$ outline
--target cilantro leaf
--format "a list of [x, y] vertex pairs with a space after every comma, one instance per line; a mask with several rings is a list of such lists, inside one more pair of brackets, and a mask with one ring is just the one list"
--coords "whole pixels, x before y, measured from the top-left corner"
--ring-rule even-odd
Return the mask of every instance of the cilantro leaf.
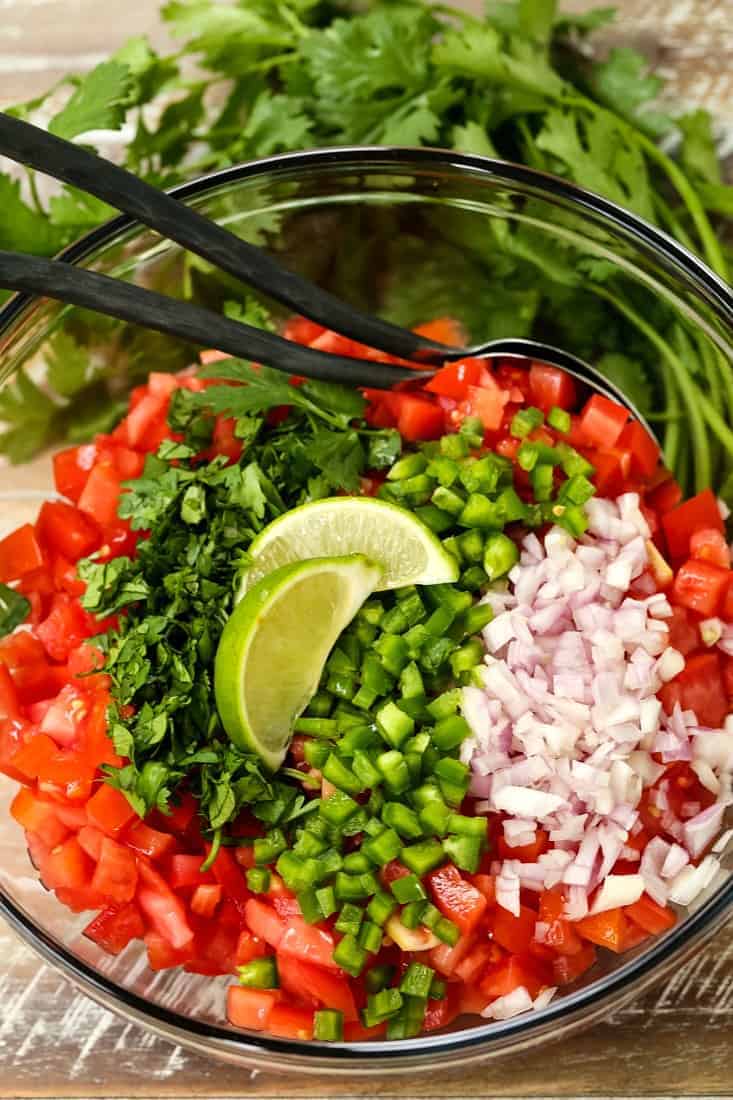
[[354, 430], [345, 432], [322, 429], [316, 433], [306, 446], [305, 451], [308, 458], [321, 472], [334, 490], [342, 489], [355, 492], [359, 489], [359, 477], [365, 467], [365, 453], [358, 434]]
[[656, 100], [663, 85], [662, 79], [648, 71], [649, 67], [647, 59], [637, 51], [628, 47], [618, 47], [611, 50], [606, 60], [597, 63], [593, 69], [592, 86], [599, 100], [621, 116], [635, 123], [653, 136], [660, 136], [668, 131], [672, 124], [668, 116], [650, 109], [650, 104]]
[[598, 370], [624, 393], [635, 406], [641, 414], [645, 415], [652, 411], [652, 388], [642, 363], [637, 359], [633, 359], [623, 354], [614, 352], [603, 355], [596, 363]]
[[716, 150], [712, 127], [710, 112], [700, 109], [680, 116], [676, 121], [683, 137], [680, 150], [680, 161], [685, 170], [692, 179], [713, 186], [721, 185], [723, 181], [722, 173]]
[[30, 603], [22, 594], [0, 582], [0, 638], [12, 633], [16, 627], [23, 623], [30, 612]]
[[110, 60], [99, 64], [84, 77], [77, 79], [75, 90], [65, 107], [52, 117], [48, 127], [50, 132], [61, 138], [71, 139], [93, 130], [118, 130], [124, 120], [133, 83], [130, 67], [118, 61]]
[[0, 248], [6, 250], [26, 252], [36, 255], [47, 255], [57, 251], [65, 241], [65, 237], [56, 226], [52, 225], [44, 213], [32, 209], [22, 200], [19, 182], [0, 172], [0, 207], [2, 214], [0, 221]]

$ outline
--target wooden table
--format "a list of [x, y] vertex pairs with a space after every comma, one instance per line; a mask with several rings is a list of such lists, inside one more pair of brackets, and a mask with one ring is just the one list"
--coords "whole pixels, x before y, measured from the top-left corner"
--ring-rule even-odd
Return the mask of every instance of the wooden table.
[[[386, 1081], [294, 1078], [250, 1074], [188, 1053], [117, 1019], [75, 991], [7, 931], [0, 927], [0, 1097], [334, 1097], [345, 1096], [416, 1097], [550, 1097], [733, 1096], [733, 927], [724, 932], [666, 983], [594, 1030], [561, 1045], [461, 1073]], [[157, 21], [157, 0], [127, 0], [120, 6], [105, 0], [0, 0], [0, 105], [33, 96], [69, 69], [88, 68], [131, 33], [151, 32], [159, 43], [166, 38]], [[727, 152], [733, 152], [733, 0], [616, 0], [622, 18], [608, 41], [640, 42], [670, 79], [670, 96], [677, 101], [708, 104], [721, 120]], [[31, 482], [44, 482], [48, 472], [43, 464], [31, 476]], [[573, 0], [567, 7], [584, 9], [584, 0]], [[0, 514], [0, 526], [11, 517]]]

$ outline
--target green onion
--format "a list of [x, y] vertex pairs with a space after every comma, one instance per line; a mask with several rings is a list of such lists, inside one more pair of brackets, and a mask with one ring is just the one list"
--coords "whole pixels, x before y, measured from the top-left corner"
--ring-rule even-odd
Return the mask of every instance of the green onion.
[[519, 553], [516, 543], [505, 534], [497, 532], [487, 538], [484, 550], [483, 566], [490, 581], [494, 581], [506, 575], [519, 560]]
[[239, 982], [242, 986], [261, 989], [275, 989], [279, 987], [279, 981], [276, 961], [273, 955], [262, 958], [258, 958], [238, 967]]
[[427, 897], [425, 889], [417, 875], [411, 874], [395, 879], [390, 884], [390, 888], [397, 901], [401, 904], [406, 904], [412, 901], [423, 900]]
[[246, 879], [248, 888], [254, 893], [264, 893], [269, 890], [271, 881], [271, 874], [269, 870], [263, 867], [254, 867], [246, 870]]
[[315, 1012], [314, 1017], [314, 1039], [321, 1041], [335, 1042], [343, 1040], [343, 1012], [326, 1008]]

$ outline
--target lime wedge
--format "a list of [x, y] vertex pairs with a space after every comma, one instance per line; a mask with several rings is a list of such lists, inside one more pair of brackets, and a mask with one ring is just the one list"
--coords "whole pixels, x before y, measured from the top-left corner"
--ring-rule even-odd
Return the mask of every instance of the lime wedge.
[[408, 586], [456, 582], [459, 574], [456, 559], [446, 551], [435, 534], [410, 512], [396, 505], [367, 497], [339, 497], [324, 499], [300, 506], [284, 514], [267, 526], [252, 542], [249, 552], [253, 561], [243, 578], [240, 596], [273, 570], [285, 564], [309, 558], [333, 555], [363, 554], [382, 565], [383, 575], [377, 587], [378, 591]]
[[215, 660], [215, 696], [221, 720], [232, 742], [242, 750], [256, 753], [271, 770], [277, 769], [286, 754], [294, 723], [316, 691], [325, 661], [339, 636], [381, 579], [381, 568], [360, 554], [347, 557], [313, 559], [283, 566], [256, 584], [237, 605], [223, 632]]

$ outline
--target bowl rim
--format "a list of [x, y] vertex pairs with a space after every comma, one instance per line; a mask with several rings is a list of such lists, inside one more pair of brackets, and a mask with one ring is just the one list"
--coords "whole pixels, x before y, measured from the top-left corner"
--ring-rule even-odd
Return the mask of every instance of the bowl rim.
[[[314, 1041], [281, 1040], [264, 1034], [252, 1035], [194, 1019], [151, 1002], [106, 977], [34, 923], [0, 885], [0, 912], [22, 939], [93, 998], [109, 1008], [117, 1006], [140, 1024], [159, 1025], [167, 1037], [201, 1050], [201, 1043], [214, 1042], [208, 1052], [235, 1060], [261, 1055], [284, 1056], [280, 1068], [325, 1071], [419, 1068], [426, 1055], [440, 1062], [458, 1054], [479, 1056], [520, 1037], [527, 1040], [566, 1018], [589, 1015], [614, 993], [619, 997], [633, 982], [650, 983], [657, 967], [670, 966], [678, 953], [700, 941], [733, 914], [733, 879], [732, 875], [700, 908], [642, 953], [587, 986], [564, 995], [541, 1010], [456, 1031], [391, 1042], [377, 1040], [331, 1044]], [[614, 202], [560, 178], [509, 161], [427, 147], [346, 146], [277, 155], [211, 172], [169, 190], [169, 194], [187, 201], [217, 189], [257, 177], [282, 175], [313, 169], [386, 169], [409, 174], [409, 168], [455, 170], [457, 177], [484, 177], [510, 185], [515, 183], [565, 201], [584, 212], [601, 216], [639, 245], [686, 277], [722, 322], [733, 330], [733, 289], [704, 262], [668, 234]], [[76, 264], [120, 234], [142, 224], [124, 213], [98, 226], [61, 251], [57, 258]], [[39, 297], [19, 292], [0, 309], [0, 338]]]

